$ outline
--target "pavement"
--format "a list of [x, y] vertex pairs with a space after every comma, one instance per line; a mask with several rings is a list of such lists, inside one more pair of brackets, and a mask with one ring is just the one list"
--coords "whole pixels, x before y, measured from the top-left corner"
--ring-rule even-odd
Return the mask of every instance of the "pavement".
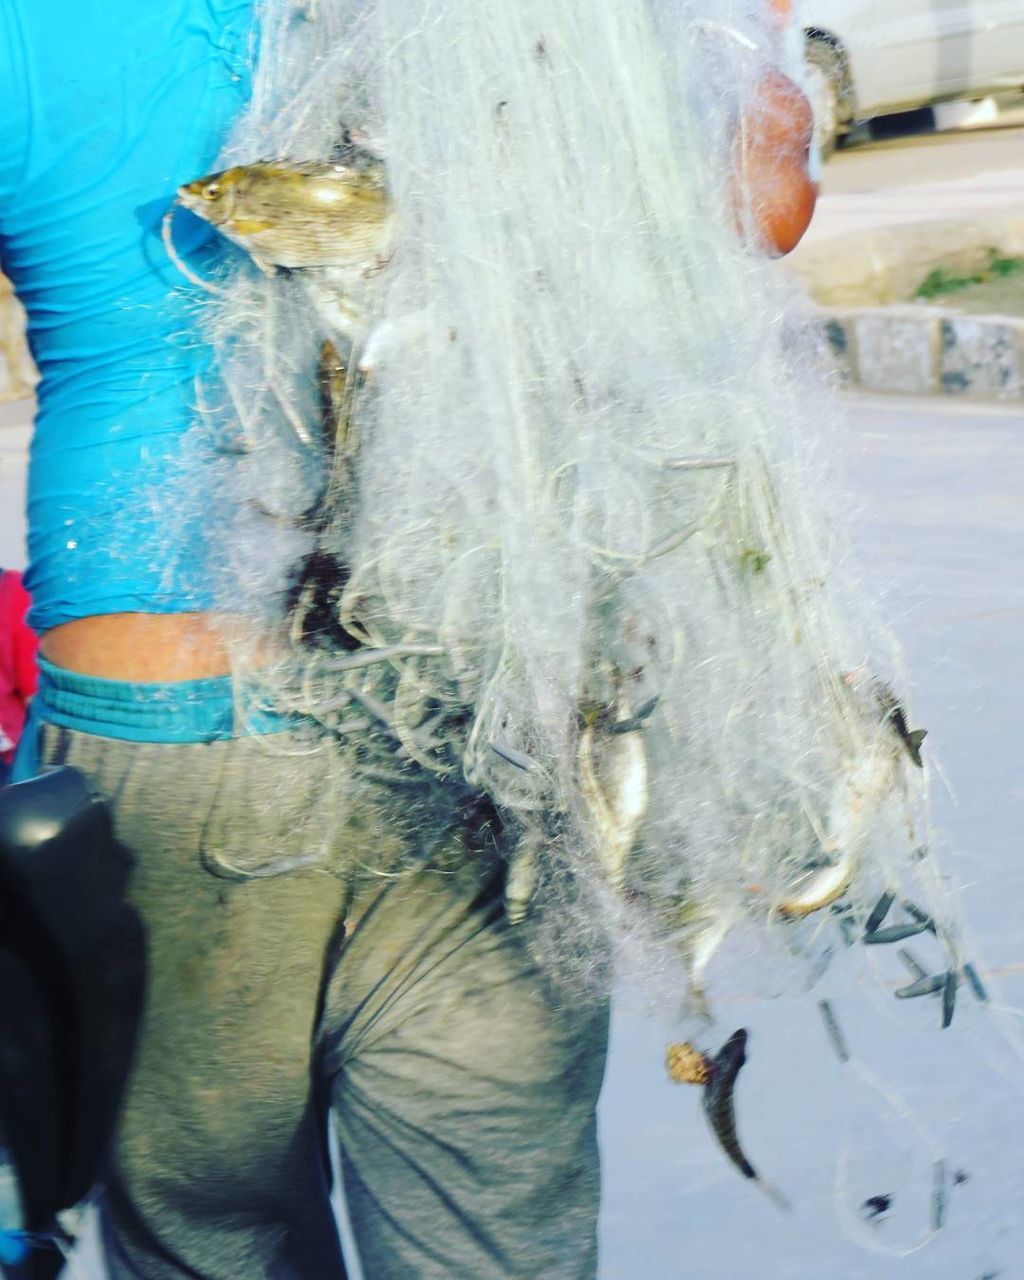
[[[866, 149], [868, 156], [839, 152], [824, 169], [823, 190], [812, 226], [786, 267], [818, 307], [823, 328], [844, 381], [876, 391], [921, 394], [955, 394], [1014, 400], [1024, 399], [1024, 322], [1019, 315], [964, 315], [952, 304], [935, 306], [909, 301], [931, 270], [939, 265], [954, 274], [969, 275], [987, 264], [992, 253], [1024, 258], [1024, 133], [1019, 126], [1019, 107], [1010, 122], [992, 129], [903, 140]], [[970, 163], [970, 148], [994, 166], [980, 169]], [[944, 167], [956, 176], [937, 177]], [[859, 181], [846, 175], [859, 170]]]
[[[856, 394], [845, 397], [833, 440], [845, 460], [844, 481], [859, 509], [851, 567], [872, 597], [884, 601], [891, 626], [906, 649], [915, 722], [929, 728], [925, 756], [932, 773], [932, 839], [940, 854], [944, 885], [964, 916], [967, 947], [986, 976], [992, 1003], [982, 1007], [962, 990], [952, 1026], [943, 1032], [935, 1000], [896, 1001], [890, 985], [904, 973], [891, 948], [843, 947], [836, 926], [823, 921], [820, 942], [835, 946], [831, 965], [810, 990], [800, 993], [797, 978], [759, 960], [756, 937], [728, 942], [708, 971], [715, 1025], [707, 1029], [704, 1046], [717, 1048], [739, 1026], [749, 1029], [748, 1059], [735, 1092], [739, 1138], [755, 1167], [793, 1201], [792, 1213], [782, 1213], [729, 1165], [706, 1130], [698, 1091], [669, 1084], [663, 1064], [665, 1043], [683, 1038], [676, 1026], [647, 1017], [636, 993], [618, 992], [600, 1124], [605, 1176], [600, 1280], [737, 1280], [976, 1280], [1024, 1276], [1024, 1060], [1021, 832], [1024, 828], [1024, 687], [1020, 681], [1024, 611], [1024, 505], [1024, 439], [1017, 409], [1006, 405]], [[829, 999], [854, 1058], [842, 1066], [831, 1051], [816, 1005]], [[934, 1229], [933, 1179], [937, 1160], [967, 1177], [947, 1189], [942, 1227]], [[878, 1220], [866, 1221], [865, 1200], [890, 1196], [891, 1208]], [[907, 944], [927, 964], [928, 946]]]

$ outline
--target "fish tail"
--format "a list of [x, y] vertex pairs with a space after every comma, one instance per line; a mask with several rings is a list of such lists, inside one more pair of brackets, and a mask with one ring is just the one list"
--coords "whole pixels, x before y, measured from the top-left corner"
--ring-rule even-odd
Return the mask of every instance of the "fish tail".
[[793, 1213], [793, 1203], [780, 1189], [758, 1176], [754, 1176], [756, 1183], [760, 1190], [775, 1204], [777, 1208], [786, 1213]]

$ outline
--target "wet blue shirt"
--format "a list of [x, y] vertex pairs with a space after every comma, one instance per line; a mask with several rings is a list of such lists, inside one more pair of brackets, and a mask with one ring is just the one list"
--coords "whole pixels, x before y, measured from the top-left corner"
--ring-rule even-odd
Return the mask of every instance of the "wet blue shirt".
[[[210, 172], [232, 122], [247, 99], [251, 0], [3, 0], [0, 4], [0, 260], [27, 311], [29, 344], [42, 376], [28, 487], [29, 565], [25, 580], [35, 603], [29, 620], [40, 631], [82, 616], [126, 611], [181, 612], [210, 606], [201, 503], [185, 512], [175, 498], [182, 436], [195, 420], [195, 378], [209, 359], [195, 332], [196, 291], [169, 262], [160, 239], [160, 222], [179, 184]], [[192, 270], [206, 276], [225, 249], [214, 233], [190, 215], [175, 215], [175, 245]]]

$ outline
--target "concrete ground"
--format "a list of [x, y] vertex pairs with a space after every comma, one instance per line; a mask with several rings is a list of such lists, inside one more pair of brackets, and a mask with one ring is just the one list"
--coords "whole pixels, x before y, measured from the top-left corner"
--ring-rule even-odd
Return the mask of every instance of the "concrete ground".
[[[740, 1025], [751, 1030], [748, 1059], [735, 1096], [740, 1137], [752, 1161], [793, 1200], [793, 1213], [783, 1214], [728, 1164], [706, 1130], [696, 1090], [668, 1084], [663, 1065], [664, 1046], [680, 1028], [644, 1015], [631, 993], [620, 992], [600, 1118], [605, 1174], [600, 1280], [822, 1280], [1012, 1280], [1021, 1274], [1024, 1233], [1024, 941], [1020, 924], [1024, 895], [1024, 748], [1020, 729], [1024, 722], [1024, 504], [1024, 433], [1018, 411], [962, 402], [857, 396], [845, 398], [835, 436], [856, 508], [858, 567], [871, 595], [881, 598], [907, 653], [916, 722], [930, 729], [926, 752], [932, 772], [936, 848], [966, 922], [968, 944], [994, 999], [986, 1011], [962, 991], [952, 1029], [941, 1031], [934, 1001], [896, 1002], [890, 988], [902, 971], [892, 955], [842, 948], [813, 990], [799, 993], [798, 972], [762, 972], [754, 938], [728, 945], [711, 969], [712, 1004], [719, 1017], [706, 1042], [714, 1048]], [[832, 1001], [855, 1057], [842, 1067], [830, 1049], [815, 1006], [822, 997]], [[941, 1230], [932, 1230], [934, 1168], [945, 1159], [949, 1182]], [[876, 1195], [891, 1196], [891, 1209], [876, 1222], [864, 1221], [861, 1204]], [[79, 1280], [100, 1280], [92, 1247], [77, 1263]], [[910, 944], [928, 961], [928, 942]]]
[[[931, 763], [937, 848], [966, 922], [970, 950], [990, 977], [994, 1005], [986, 1012], [963, 991], [952, 1028], [942, 1032], [933, 1000], [896, 1002], [887, 984], [904, 972], [887, 948], [842, 948], [813, 991], [796, 996], [783, 980], [760, 977], [750, 938], [723, 952], [710, 974], [719, 1018], [708, 1039], [716, 1047], [737, 1027], [749, 1027], [748, 1061], [735, 1096], [740, 1137], [754, 1165], [794, 1201], [793, 1213], [784, 1215], [728, 1165], [705, 1129], [697, 1092], [666, 1083], [663, 1047], [679, 1030], [643, 1017], [625, 992], [620, 1001], [601, 1116], [606, 1173], [601, 1280], [737, 1280], [821, 1280], [975, 1280], [1020, 1277], [1024, 1246], [1024, 1152], [1018, 1139], [1024, 1123], [1024, 861], [1020, 854], [1024, 819], [1024, 572], [1024, 436], [1019, 411], [947, 401], [857, 397], [848, 399], [838, 437], [859, 508], [860, 575], [884, 603], [907, 652], [916, 722], [931, 730], [925, 751]], [[842, 1022], [855, 1059], [843, 1068], [831, 1051], [815, 1006], [828, 997]], [[934, 1165], [941, 1158], [968, 1179], [948, 1190], [942, 1230], [930, 1230]], [[876, 1194], [892, 1196], [891, 1210], [879, 1221], [865, 1222], [860, 1205]]]

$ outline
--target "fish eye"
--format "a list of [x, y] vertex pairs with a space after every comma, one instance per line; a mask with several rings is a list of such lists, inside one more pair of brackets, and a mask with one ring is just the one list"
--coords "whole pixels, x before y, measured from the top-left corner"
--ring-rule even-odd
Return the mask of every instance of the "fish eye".
[[221, 192], [221, 187], [219, 183], [215, 181], [210, 181], [202, 190], [202, 195], [204, 199], [211, 201], [217, 200]]

